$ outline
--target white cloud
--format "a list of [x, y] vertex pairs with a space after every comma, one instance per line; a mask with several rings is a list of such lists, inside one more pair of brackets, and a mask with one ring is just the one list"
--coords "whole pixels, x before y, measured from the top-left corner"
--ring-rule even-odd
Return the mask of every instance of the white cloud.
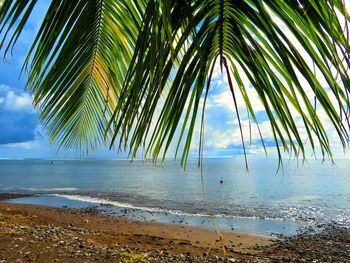
[[12, 91], [10, 91], [7, 95], [5, 99], [4, 106], [6, 110], [11, 111], [34, 111], [32, 104], [32, 98], [29, 94], [25, 93], [22, 93], [18, 95], [16, 94]]
[[[205, 144], [210, 147], [222, 149], [225, 149], [233, 145], [237, 146], [242, 145], [241, 135], [237, 119], [235, 119], [230, 127], [224, 131], [219, 130], [214, 126], [209, 124], [206, 130], [206, 137]], [[261, 144], [260, 139], [260, 135], [257, 126], [253, 123], [249, 124], [248, 120], [241, 121], [244, 140], [247, 147], [251, 139], [252, 144]], [[260, 122], [259, 127], [261, 132], [264, 140], [269, 140], [273, 139], [273, 135], [269, 121], [265, 121], [261, 123]]]
[[37, 145], [37, 141], [27, 141], [29, 142], [13, 143], [5, 144], [1, 145], [1, 146], [9, 148], [14, 148], [19, 149], [28, 150], [32, 149], [35, 145], [36, 143]]
[[43, 143], [47, 144], [45, 135], [43, 132], [43, 128], [40, 124], [36, 126], [35, 131], [34, 130], [35, 135], [33, 140], [23, 141], [25, 142], [13, 143], [1, 144], [0, 146], [2, 147], [15, 149], [24, 150], [28, 150], [35, 149], [43, 147]]
[[11, 88], [5, 85], [0, 85], [0, 104], [3, 108], [4, 110], [8, 111], [17, 112], [36, 113], [36, 112], [32, 104], [32, 100], [33, 100], [32, 96], [27, 93], [23, 92], [22, 92], [18, 94], [14, 92]]

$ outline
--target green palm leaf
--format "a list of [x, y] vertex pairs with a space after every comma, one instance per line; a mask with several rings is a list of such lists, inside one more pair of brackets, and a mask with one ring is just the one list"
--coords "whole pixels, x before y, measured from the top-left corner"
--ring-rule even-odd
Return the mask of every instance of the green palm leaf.
[[[333, 157], [324, 119], [318, 116], [318, 109], [322, 108], [329, 122], [334, 128], [343, 146], [347, 145], [349, 138], [349, 94], [350, 80], [348, 72], [349, 64], [349, 15], [342, 0], [276, 0], [272, 1], [254, 0], [210, 0], [206, 1], [190, 0], [171, 1], [167, 0], [131, 1], [63, 1], [52, 1], [42, 26], [26, 61], [30, 73], [28, 83], [35, 96], [35, 103], [40, 106], [43, 120], [52, 138], [65, 148], [90, 146], [94, 148], [104, 139], [135, 156], [140, 147], [145, 146], [145, 156], [151, 155], [155, 161], [160, 155], [164, 159], [172, 142], [177, 139], [177, 153], [182, 150], [182, 165], [186, 163], [188, 157], [196, 121], [202, 112], [201, 138], [204, 132], [204, 109], [207, 96], [214, 66], [218, 63], [223, 73], [227, 77], [241, 132], [243, 147], [246, 139], [240, 123], [241, 119], [236, 101], [238, 93], [242, 95], [250, 118], [257, 125], [264, 149], [263, 135], [260, 130], [255, 107], [250, 98], [247, 85], [242, 79], [247, 78], [257, 94], [267, 114], [278, 154], [282, 159], [282, 150], [305, 158], [306, 148], [297, 120], [301, 120], [307, 135], [307, 140], [314, 151], [319, 146], [323, 155]], [[3, 2], [0, 13], [0, 23], [6, 51], [16, 42], [36, 1], [8, 1]]]
[[[142, 12], [142, 1], [139, 5], [134, 5], [132, 1], [107, 1], [103, 0], [89, 1], [79, 1], [62, 0], [52, 1], [42, 24], [27, 57], [24, 67], [29, 69], [29, 75], [27, 85], [34, 95], [34, 104], [40, 108], [42, 122], [46, 126], [51, 139], [66, 150], [79, 148], [82, 152], [95, 149], [104, 142], [106, 126], [115, 107], [132, 54], [132, 49], [137, 37], [140, 21], [139, 13]], [[36, 1], [4, 1], [0, 14], [2, 29], [4, 33], [3, 44], [10, 29], [19, 21], [11, 38], [8, 42], [5, 52], [15, 43], [35, 5]]]
[[[331, 156], [330, 144], [324, 125], [316, 114], [311, 100], [307, 97], [306, 88], [301, 84], [300, 75], [305, 78], [317, 101], [325, 111], [345, 148], [348, 137], [349, 77], [347, 69], [349, 65], [349, 42], [335, 10], [349, 22], [349, 16], [342, 1], [224, 1], [163, 1], [149, 0], [145, 14], [144, 21], [124, 86], [113, 119], [116, 123], [115, 136], [120, 133], [124, 135], [119, 143], [129, 141], [133, 156], [143, 142], [149, 143], [146, 153], [151, 153], [155, 161], [161, 152], [164, 159], [171, 141], [176, 135], [177, 126], [182, 125], [178, 146], [183, 146], [182, 164], [185, 164], [189, 151], [194, 127], [205, 86], [210, 84], [210, 69], [217, 61], [229, 80], [229, 85], [236, 108], [238, 121], [240, 121], [235, 92], [242, 94], [251, 117], [257, 123], [254, 110], [245, 86], [242, 82], [242, 74], [248, 78], [259, 96], [269, 119], [280, 159], [282, 150], [305, 157], [305, 146], [291, 110], [297, 111], [303, 122], [312, 148], [319, 144], [323, 154]], [[326, 80], [332, 92], [339, 104], [333, 106], [329, 94], [313, 73], [312, 69], [296, 44], [299, 43]], [[292, 42], [286, 32], [282, 31], [276, 21], [278, 17], [297, 40], [297, 43]], [[161, 113], [155, 117], [156, 108], [162, 102]], [[331, 73], [332, 68], [337, 70], [337, 76]], [[151, 124], [155, 118], [156, 122], [154, 129]], [[243, 133], [241, 128], [242, 143], [244, 143]], [[170, 87], [166, 84], [172, 79]], [[165, 94], [164, 102], [161, 95]], [[236, 70], [240, 67], [243, 72]], [[345, 117], [345, 123], [341, 116]]]

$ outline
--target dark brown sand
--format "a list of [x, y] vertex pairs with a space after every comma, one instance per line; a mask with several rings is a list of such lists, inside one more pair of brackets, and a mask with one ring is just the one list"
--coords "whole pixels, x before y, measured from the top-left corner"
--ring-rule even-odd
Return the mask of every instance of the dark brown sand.
[[[246, 251], [255, 244], [264, 245], [271, 244], [268, 237], [239, 233], [231, 233], [223, 232], [219, 234], [214, 230], [186, 227], [176, 225], [133, 221], [122, 218], [108, 216], [87, 214], [76, 210], [28, 205], [0, 203], [0, 259], [12, 261], [25, 256], [28, 251], [32, 260], [43, 262], [58, 257], [59, 261], [72, 260], [71, 253], [64, 252], [65, 235], [70, 236], [74, 235], [85, 242], [102, 246], [116, 248], [130, 248], [142, 251], [152, 250], [165, 251], [170, 255], [189, 254], [196, 256], [202, 256], [209, 252], [213, 255], [224, 256], [223, 247], [227, 248], [225, 253], [229, 253], [230, 248], [234, 248], [237, 252]], [[46, 238], [55, 226], [53, 233], [58, 238], [52, 239]], [[83, 235], [79, 234], [79, 230], [75, 232], [76, 228], [88, 231]], [[42, 257], [41, 252], [45, 253], [45, 260], [41, 261]], [[48, 234], [40, 233], [48, 230]], [[55, 246], [61, 242], [62, 246]], [[64, 250], [60, 254], [58, 250]]]
[[273, 239], [266, 237], [234, 232], [223, 232], [219, 234], [214, 230], [180, 226], [176, 225], [134, 221], [116, 217], [88, 213], [78, 210], [29, 205], [11, 204], [0, 202], [0, 263], [7, 262], [128, 262], [273, 262], [350, 262], [350, 233], [349, 229], [334, 225], [326, 226], [324, 231], [315, 232], [311, 231], [289, 238], [282, 237]]

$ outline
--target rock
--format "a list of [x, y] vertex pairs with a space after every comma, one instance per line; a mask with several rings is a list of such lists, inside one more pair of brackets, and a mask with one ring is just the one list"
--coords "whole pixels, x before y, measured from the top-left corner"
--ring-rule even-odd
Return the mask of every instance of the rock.
[[182, 245], [190, 245], [192, 244], [188, 241], [181, 241], [177, 244]]

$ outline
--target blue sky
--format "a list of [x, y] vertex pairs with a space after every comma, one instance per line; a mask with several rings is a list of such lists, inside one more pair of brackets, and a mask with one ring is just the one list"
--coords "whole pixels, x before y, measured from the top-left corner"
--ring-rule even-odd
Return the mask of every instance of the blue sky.
[[[49, 143], [49, 139], [40, 125], [38, 112], [32, 105], [32, 97], [30, 93], [24, 90], [26, 77], [24, 73], [19, 79], [19, 75], [23, 61], [48, 5], [48, 0], [41, 0], [37, 5], [23, 33], [14, 49], [13, 56], [9, 55], [6, 61], [0, 63], [0, 158], [56, 158], [60, 156], [56, 154], [55, 147]], [[227, 80], [222, 75], [218, 66], [213, 73], [213, 81], [209, 95], [206, 113], [205, 152], [205, 157], [230, 157], [242, 154], [241, 140], [231, 94], [227, 86]], [[272, 135], [270, 127], [258, 98], [252, 87], [248, 86], [248, 91], [258, 117], [261, 129], [269, 151], [273, 151]], [[253, 125], [252, 143], [246, 142], [249, 147], [249, 155], [262, 156], [263, 151], [257, 130]], [[246, 141], [249, 139], [249, 123], [242, 97], [238, 96], [238, 106], [241, 114], [243, 127]], [[100, 149], [92, 158], [125, 158], [124, 154], [119, 156], [115, 151], [110, 151], [106, 149]], [[199, 133], [199, 126], [198, 124], [193, 140], [193, 158], [198, 151]], [[340, 147], [331, 135], [331, 140], [334, 144], [336, 156], [344, 157]], [[330, 127], [326, 127], [330, 134], [334, 134]], [[169, 157], [174, 153], [170, 150]], [[272, 153], [271, 158], [276, 156]]]
[[0, 158], [15, 158], [46, 157], [50, 158], [55, 157], [56, 154], [53, 148], [49, 145], [48, 140], [39, 123], [39, 115], [32, 105], [32, 96], [28, 92], [24, 90], [26, 78], [26, 75], [19, 76], [23, 62], [31, 42], [37, 30], [40, 25], [40, 21], [48, 5], [48, 1], [39, 1], [23, 33], [14, 49], [13, 56], [8, 55], [6, 61], [0, 61], [0, 126], [1, 130], [0, 137]]

